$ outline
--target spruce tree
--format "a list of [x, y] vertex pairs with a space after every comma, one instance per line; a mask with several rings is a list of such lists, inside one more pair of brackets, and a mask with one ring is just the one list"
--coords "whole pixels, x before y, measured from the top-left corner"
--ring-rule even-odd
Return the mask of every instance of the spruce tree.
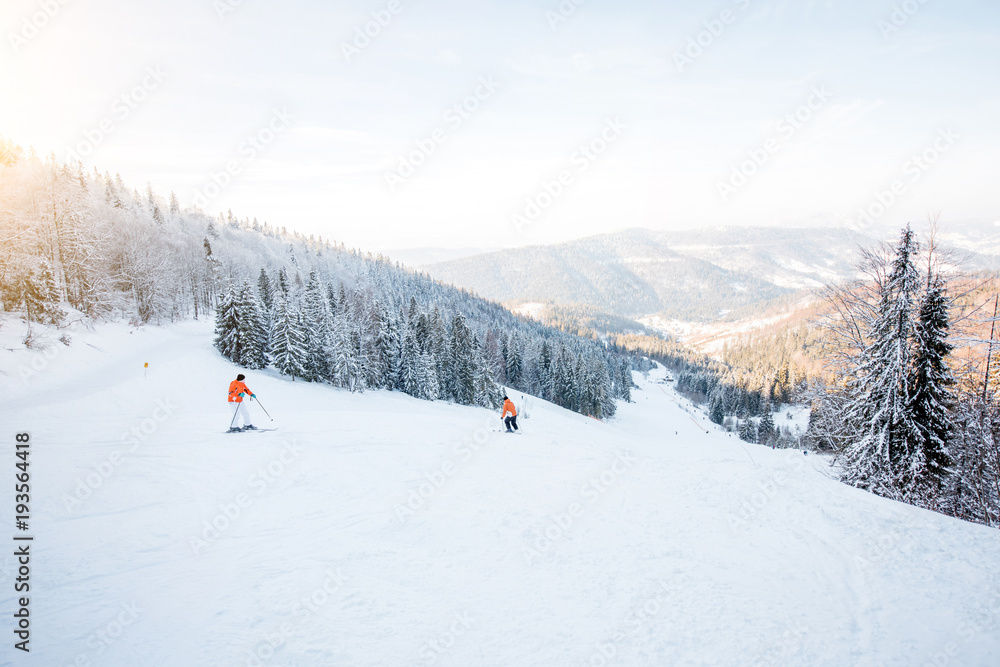
[[951, 387], [956, 383], [945, 360], [953, 347], [947, 340], [949, 326], [948, 305], [941, 279], [936, 276], [929, 276], [927, 288], [921, 303], [915, 330], [915, 344], [913, 368], [911, 408], [914, 420], [921, 435], [922, 452], [920, 458], [915, 461], [917, 468], [914, 472], [922, 493], [936, 495], [948, 473], [952, 462], [948, 452], [948, 443], [952, 429], [951, 412], [955, 404], [955, 398]]
[[274, 291], [271, 281], [265, 269], [262, 267], [259, 274], [257, 283], [258, 295], [262, 305], [266, 312], [270, 313], [274, 307], [274, 301], [273, 297]]
[[436, 400], [440, 394], [440, 390], [438, 381], [435, 361], [430, 353], [424, 353], [420, 355], [421, 369], [421, 377], [422, 393], [421, 398], [428, 400]]
[[552, 353], [547, 341], [543, 340], [539, 354], [537, 367], [538, 383], [539, 396], [546, 400], [552, 400], [553, 396], [553, 382]]
[[508, 352], [506, 360], [506, 380], [509, 385], [513, 387], [521, 388], [522, 384], [523, 361], [520, 342], [517, 336], [511, 335], [508, 345]]
[[711, 421], [716, 424], [721, 425], [725, 419], [725, 415], [722, 398], [720, 394], [715, 394], [710, 401], [710, 405], [709, 416]]
[[238, 365], [251, 369], [262, 369], [268, 364], [265, 352], [266, 344], [266, 332], [258, 303], [248, 280], [239, 289], [232, 285], [219, 305], [216, 316], [215, 345], [223, 355]]
[[424, 382], [426, 375], [424, 364], [416, 339], [416, 335], [412, 330], [408, 330], [405, 336], [400, 367], [402, 391], [412, 396], [422, 398], [424, 393]]
[[452, 322], [449, 355], [449, 387], [452, 399], [459, 404], [470, 405], [475, 404], [476, 394], [476, 371], [474, 361], [473, 339], [463, 314], [457, 313]]
[[918, 246], [908, 225], [902, 232], [887, 276], [878, 286], [876, 311], [858, 367], [849, 382], [848, 389], [851, 399], [845, 416], [855, 434], [843, 455], [842, 479], [848, 483], [888, 497], [903, 499], [913, 482], [922, 452], [922, 437], [912, 411], [911, 392], [911, 354], [914, 335], [913, 312], [919, 287], [918, 274], [912, 261]]
[[312, 381], [322, 381], [328, 379], [331, 366], [329, 351], [331, 346], [330, 335], [330, 317], [321, 282], [315, 270], [310, 272], [301, 300], [301, 314], [305, 330], [307, 355], [305, 365], [305, 379]]
[[304, 378], [307, 374], [305, 366], [308, 355], [306, 347], [306, 338], [296, 314], [290, 312], [287, 301], [283, 293], [279, 291], [275, 296], [274, 308], [272, 316], [272, 325], [269, 345], [275, 368], [284, 375]]
[[618, 379], [616, 385], [616, 396], [626, 402], [631, 402], [631, 390], [633, 382], [632, 378], [631, 363], [628, 358], [621, 358], [619, 366]]
[[764, 445], [771, 445], [777, 435], [770, 404], [768, 404], [764, 410], [757, 428], [757, 443]]
[[346, 306], [341, 309], [334, 321], [332, 347], [332, 363], [330, 375], [330, 381], [336, 386], [348, 389], [353, 392], [364, 390], [363, 371], [361, 367], [353, 324]]
[[391, 309], [383, 307], [380, 317], [378, 334], [376, 338], [376, 346], [381, 359], [383, 377], [379, 386], [390, 389], [396, 389], [400, 370], [402, 347], [399, 331], [399, 322], [393, 317]]

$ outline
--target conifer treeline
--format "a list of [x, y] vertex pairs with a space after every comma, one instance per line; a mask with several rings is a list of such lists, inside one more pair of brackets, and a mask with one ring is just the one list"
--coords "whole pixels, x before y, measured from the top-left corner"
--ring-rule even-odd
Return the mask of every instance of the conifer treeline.
[[449, 316], [438, 306], [423, 309], [412, 296], [406, 308], [398, 297], [326, 284], [314, 269], [300, 289], [282, 267], [273, 276], [262, 268], [254, 287], [248, 280], [231, 288], [222, 299], [216, 315], [216, 345], [225, 356], [247, 368], [261, 368], [270, 363], [283, 374], [361, 392], [364, 388], [398, 390], [427, 401], [442, 398], [462, 404], [495, 407], [500, 403], [503, 385], [550, 400], [566, 408], [600, 418], [615, 414], [615, 399], [630, 400], [631, 364], [629, 357], [604, 352], [595, 343], [574, 341], [564, 335], [532, 336], [531, 331], [496, 328], [474, 331], [460, 311]]
[[215, 311], [227, 356], [252, 369], [272, 362], [280, 372], [307, 380], [328, 382], [354, 390], [371, 387], [399, 389], [423, 398], [441, 397], [467, 404], [494, 405], [502, 384], [552, 400], [569, 409], [601, 418], [614, 414], [614, 398], [629, 398], [628, 360], [595, 341], [568, 335], [516, 316], [499, 305], [438, 282], [392, 262], [257, 221], [229, 215], [212, 218], [196, 210], [182, 210], [175, 195], [162, 199], [148, 185], [143, 193], [127, 187], [120, 177], [58, 163], [53, 156], [43, 161], [0, 139], [0, 309], [23, 312], [29, 322], [59, 324], [67, 316], [128, 320], [137, 325], [203, 317]]

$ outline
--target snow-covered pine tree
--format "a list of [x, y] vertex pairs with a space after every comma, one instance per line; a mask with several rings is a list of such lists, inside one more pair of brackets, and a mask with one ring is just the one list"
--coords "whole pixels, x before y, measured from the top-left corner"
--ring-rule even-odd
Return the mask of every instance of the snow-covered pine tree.
[[921, 302], [915, 330], [910, 410], [921, 435], [922, 454], [913, 461], [918, 467], [914, 472], [916, 484], [920, 487], [917, 492], [930, 502], [938, 493], [952, 463], [948, 450], [948, 443], [953, 428], [951, 413], [955, 405], [955, 397], [951, 388], [956, 382], [945, 360], [954, 347], [947, 341], [949, 326], [948, 303], [942, 282], [938, 276], [931, 274]]
[[520, 387], [522, 382], [523, 367], [522, 352], [522, 345], [519, 338], [516, 334], [509, 337], [508, 346], [508, 350], [506, 358], [506, 382], [513, 387]]
[[345, 295], [343, 307], [339, 307], [339, 311], [334, 321], [332, 336], [332, 362], [330, 380], [335, 386], [348, 389], [353, 392], [364, 390], [363, 372], [356, 347], [355, 333], [350, 311], [346, 306], [346, 297]]
[[440, 389], [437, 377], [436, 364], [433, 357], [430, 353], [421, 353], [421, 363], [423, 394], [421, 397], [427, 400], [436, 400], [440, 394]]
[[952, 433], [951, 450], [953, 461], [952, 470], [936, 505], [941, 511], [966, 520], [978, 522], [991, 527], [1000, 526], [1000, 406], [991, 395], [983, 397], [977, 387], [964, 394], [953, 413], [954, 429]]
[[597, 386], [596, 395], [596, 403], [597, 411], [594, 415], [600, 419], [608, 418], [614, 415], [617, 409], [614, 396], [610, 369], [602, 356], [595, 356], [595, 366]]
[[338, 300], [337, 293], [334, 289], [332, 284], [327, 284], [327, 301], [331, 317], [336, 317], [338, 310]]
[[553, 388], [552, 399], [556, 404], [568, 409], [575, 410], [577, 403], [577, 384], [574, 376], [572, 359], [565, 347], [560, 347], [559, 353], [555, 358], [553, 364]]
[[451, 398], [459, 404], [468, 405], [474, 404], [476, 399], [476, 374], [472, 333], [467, 326], [465, 318], [461, 313], [457, 313], [452, 320], [449, 356], [449, 376], [448, 381]]
[[384, 359], [384, 374], [381, 386], [390, 389], [398, 388], [402, 350], [401, 327], [400, 321], [395, 317], [393, 309], [389, 307], [384, 307], [380, 320], [380, 330], [377, 343]]
[[279, 290], [274, 297], [274, 308], [272, 312], [272, 324], [269, 345], [275, 368], [284, 375], [303, 378], [307, 375], [305, 367], [308, 355], [306, 337], [301, 328], [297, 314], [290, 311], [285, 294]]
[[722, 424], [725, 418], [725, 413], [723, 403], [723, 399], [721, 393], [715, 393], [710, 397], [709, 404], [709, 417], [712, 422], [718, 425]]
[[506, 372], [509, 354], [508, 337], [507, 332], [503, 331], [500, 334], [498, 343], [500, 359], [499, 376], [499, 380], [505, 384], [509, 384], [507, 380], [507, 372]]
[[574, 363], [572, 375], [573, 381], [572, 394], [574, 398], [571, 409], [584, 414], [588, 414], [585, 392], [587, 381], [587, 377], [583, 359], [581, 355], [573, 355], [573, 359]]
[[266, 312], [270, 313], [274, 307], [274, 289], [266, 270], [262, 267], [259, 274], [257, 283], [258, 295], [262, 305]]
[[409, 303], [407, 317], [407, 323], [410, 329], [416, 332], [416, 330], [420, 313], [418, 305], [415, 297], [411, 296]]
[[908, 225], [901, 233], [888, 274], [879, 285], [875, 316], [867, 337], [869, 341], [849, 382], [848, 389], [850, 399], [845, 416], [855, 434], [842, 456], [842, 481], [887, 497], [903, 499], [914, 482], [914, 474], [920, 467], [922, 437], [912, 411], [911, 398], [911, 356], [914, 330], [913, 315], [916, 297], [919, 291], [919, 275], [912, 261], [918, 245]]
[[552, 352], [547, 340], [543, 340], [538, 354], [537, 365], [537, 379], [539, 396], [546, 400], [552, 400], [553, 392]]
[[58, 324], [63, 320], [65, 313], [59, 308], [59, 291], [56, 285], [54, 274], [48, 261], [43, 259], [37, 270], [29, 270], [22, 274], [20, 282], [20, 288], [15, 290], [17, 294], [13, 301], [24, 306], [26, 321], [52, 324]]
[[494, 380], [494, 374], [486, 356], [486, 350], [474, 334], [472, 343], [473, 349], [474, 381], [475, 388], [474, 393], [474, 405], [490, 408], [495, 408], [501, 405], [503, 391]]
[[331, 366], [329, 351], [331, 347], [330, 332], [330, 317], [322, 285], [316, 270], [311, 270], [301, 300], [301, 317], [304, 324], [307, 354], [305, 364], [305, 379], [316, 382], [328, 380]]
[[757, 443], [764, 445], [771, 445], [773, 440], [777, 437], [773, 416], [770, 403], [768, 403], [764, 409], [757, 428]]
[[249, 369], [261, 369], [267, 365], [265, 350], [266, 333], [257, 301], [250, 284], [248, 280], [238, 288], [232, 286], [219, 305], [216, 316], [215, 345], [223, 355], [235, 363]]
[[262, 307], [257, 297], [254, 287], [248, 279], [243, 284], [240, 291], [241, 304], [246, 313], [246, 334], [248, 339], [254, 342], [245, 349], [244, 364], [246, 368], [253, 369], [265, 368], [270, 361], [267, 355], [268, 339], [268, 330]]
[[276, 291], [280, 291], [287, 299], [290, 293], [290, 282], [284, 267], [279, 269], [276, 282]]
[[449, 366], [448, 333], [445, 319], [436, 305], [431, 313], [429, 323], [430, 333], [429, 350], [434, 360], [436, 368], [436, 375], [439, 387], [439, 396], [444, 397], [448, 395], [447, 384], [447, 378]]
[[389, 380], [390, 352], [390, 336], [389, 327], [385, 320], [387, 313], [378, 299], [374, 299], [367, 305], [367, 325], [370, 330], [369, 337], [364, 350], [367, 360], [365, 365], [367, 370], [366, 386], [373, 389], [386, 388], [392, 388], [392, 384]]
[[408, 329], [405, 335], [400, 366], [401, 377], [400, 382], [403, 392], [421, 399], [425, 393], [423, 383], [426, 375], [423, 366], [423, 362], [414, 331]]
[[615, 392], [615, 396], [627, 402], [631, 402], [631, 390], [633, 382], [632, 378], [631, 361], [627, 358], [623, 358], [619, 361]]
[[741, 440], [750, 443], [757, 443], [757, 429], [753, 419], [748, 417], [741, 420], [739, 427], [739, 436]]
[[219, 302], [216, 306], [216, 320], [214, 344], [221, 354], [235, 363], [241, 364], [241, 342], [239, 336], [239, 329], [240, 315], [238, 303], [238, 295], [234, 286], [230, 285], [226, 291], [220, 298]]

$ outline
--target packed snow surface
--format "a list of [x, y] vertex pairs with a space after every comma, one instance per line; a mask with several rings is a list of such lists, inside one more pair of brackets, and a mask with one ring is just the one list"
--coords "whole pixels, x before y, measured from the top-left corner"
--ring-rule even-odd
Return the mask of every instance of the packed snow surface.
[[654, 370], [609, 424], [574, 414], [536, 399], [513, 396], [521, 412], [521, 434], [502, 434], [498, 411], [416, 400], [395, 392], [350, 392], [252, 371], [246, 382], [263, 402], [249, 405], [255, 424], [275, 431], [228, 434], [227, 386], [239, 371], [215, 352], [206, 322], [133, 330], [122, 324], [75, 330], [69, 347], [55, 341], [45, 352], [23, 350], [12, 319], [0, 331], [0, 417], [7, 435], [4, 515], [13, 535], [14, 432], [31, 435], [31, 653], [15, 651], [11, 632], [17, 570], [10, 547], [0, 559], [5, 642], [0, 663], [29, 665], [855, 665], [1000, 665], [1000, 532], [889, 501], [837, 483], [824, 457], [748, 445], [716, 429]]

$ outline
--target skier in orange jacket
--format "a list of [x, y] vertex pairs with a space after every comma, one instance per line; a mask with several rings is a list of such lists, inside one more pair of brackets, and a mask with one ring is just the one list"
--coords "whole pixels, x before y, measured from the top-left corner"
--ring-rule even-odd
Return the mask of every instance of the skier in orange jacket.
[[[505, 395], [503, 398], [503, 411], [500, 419], [505, 423], [507, 432], [512, 432], [518, 430], [518, 426], [516, 421], [517, 413], [516, 409], [512, 401]], [[509, 412], [510, 416], [507, 416]]]
[[[229, 431], [234, 432], [245, 430], [256, 430], [256, 427], [251, 424], [249, 416], [243, 401], [245, 396], [255, 397], [255, 395], [247, 386], [243, 381], [246, 377], [242, 374], [238, 374], [237, 378], [230, 384], [229, 388], [228, 401], [232, 407], [233, 413], [233, 419]], [[239, 414], [243, 422], [244, 426], [241, 428], [235, 425], [237, 413]]]

